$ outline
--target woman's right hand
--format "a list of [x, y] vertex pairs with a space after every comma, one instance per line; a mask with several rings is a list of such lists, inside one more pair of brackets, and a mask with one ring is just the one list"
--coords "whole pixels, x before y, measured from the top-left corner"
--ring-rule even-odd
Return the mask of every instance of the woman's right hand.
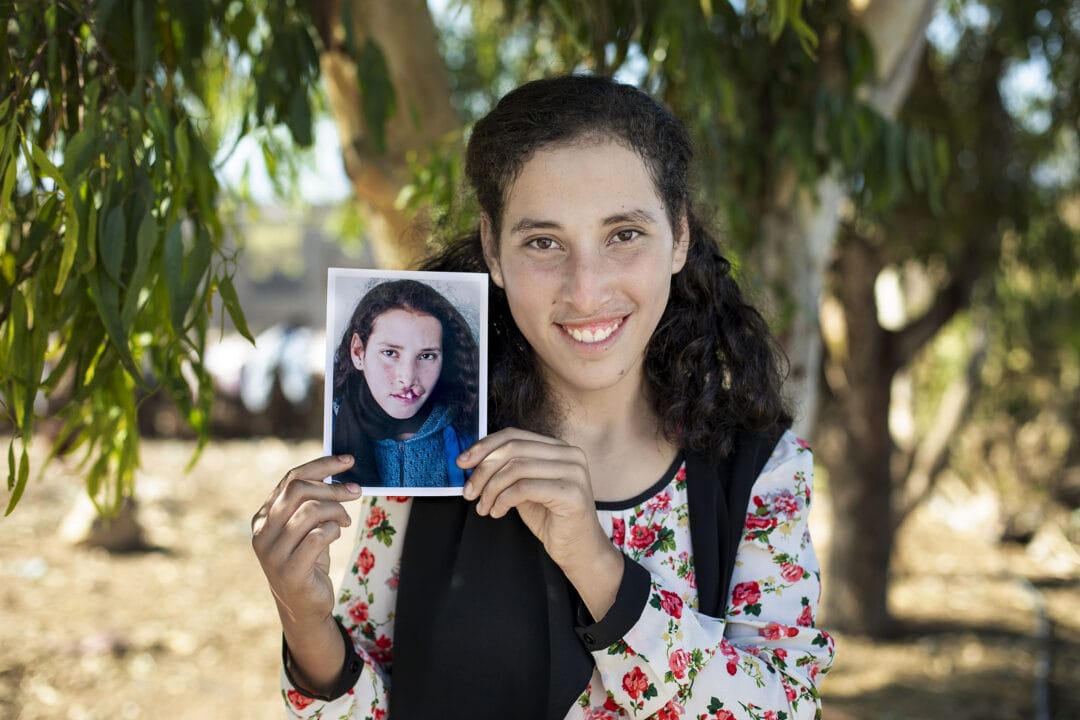
[[[347, 470], [354, 461], [350, 455], [322, 457], [290, 470], [277, 485], [252, 519], [252, 544], [274, 597], [290, 651], [315, 691], [340, 670], [344, 650], [340, 636], [332, 617], [334, 602], [333, 584], [329, 576], [329, 546], [352, 521], [341, 502], [357, 499], [361, 489], [355, 484], [325, 484], [322, 479]], [[326, 668], [312, 667], [311, 662], [321, 666], [329, 658]], [[336, 656], [339, 660], [335, 668], [332, 658]]]

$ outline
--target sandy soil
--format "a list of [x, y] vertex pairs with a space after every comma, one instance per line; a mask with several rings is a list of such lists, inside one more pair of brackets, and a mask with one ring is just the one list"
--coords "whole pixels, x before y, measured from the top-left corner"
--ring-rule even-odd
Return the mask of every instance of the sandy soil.
[[[285, 469], [319, 453], [318, 443], [258, 440], [212, 443], [191, 473], [184, 472], [191, 446], [181, 441], [146, 441], [138, 492], [151, 551], [117, 555], [67, 544], [58, 531], [82, 491], [71, 461], [56, 461], [34, 482], [14, 515], [0, 520], [0, 719], [181, 718], [281, 718], [278, 686], [279, 640], [275, 610], [248, 542], [250, 516]], [[998, 546], [976, 511], [963, 528], [945, 523], [970, 497], [931, 503], [903, 531], [891, 602], [904, 633], [882, 644], [840, 636], [838, 663], [823, 685], [827, 720], [854, 718], [1033, 718], [1040, 659], [1050, 659], [1049, 702], [1054, 718], [1080, 718], [1080, 568], [1068, 547], [1051, 548], [1036, 558], [1031, 551]], [[1051, 625], [1051, 641], [1041, 643], [1036, 605], [1042, 602]], [[814, 518], [820, 546], [828, 536], [828, 519]], [[340, 568], [349, 549], [339, 541], [335, 560]]]

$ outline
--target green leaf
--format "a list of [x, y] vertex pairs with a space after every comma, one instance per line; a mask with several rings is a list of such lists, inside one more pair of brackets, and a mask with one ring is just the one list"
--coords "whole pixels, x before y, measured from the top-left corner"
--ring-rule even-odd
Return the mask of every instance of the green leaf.
[[72, 136], [65, 146], [63, 174], [69, 187], [78, 186], [80, 180], [88, 168], [97, 148], [96, 135], [85, 130], [81, 130]]
[[91, 294], [100, 319], [113, 346], [121, 362], [132, 377], [138, 380], [141, 379], [141, 372], [136, 365], [130, 352], [128, 334], [121, 320], [119, 302], [119, 287], [98, 268], [86, 275]]
[[379, 154], [386, 151], [386, 125], [396, 109], [396, 96], [384, 55], [381, 49], [374, 40], [368, 38], [357, 60], [357, 76], [360, 87], [362, 112], [375, 149]]
[[0, 206], [3, 210], [0, 217], [6, 217], [8, 213], [13, 213], [12, 193], [16, 178], [16, 168], [17, 164], [12, 157], [12, 161], [7, 164], [0, 188]]
[[16, 463], [14, 449], [15, 437], [13, 436], [9, 439], [8, 462], [8, 468], [9, 472], [8, 479], [8, 488], [9, 492], [13, 489], [16, 483]]
[[312, 126], [312, 116], [307, 87], [300, 85], [293, 90], [289, 102], [288, 114], [284, 121], [289, 129], [295, 142], [301, 147], [308, 147], [313, 143]]
[[102, 267], [110, 279], [119, 284], [121, 280], [121, 275], [126, 239], [126, 225], [122, 206], [118, 205], [110, 210], [106, 217], [103, 229], [99, 236], [99, 252], [102, 262]]
[[148, 6], [147, 0], [134, 0], [132, 9], [133, 13], [133, 22], [136, 69], [141, 73], [147, 73], [152, 66], [154, 58], [153, 39], [153, 26], [155, 3]]
[[254, 339], [248, 327], [235, 289], [230, 276], [224, 276], [219, 281], [218, 285], [224, 306], [238, 332], [249, 341], [254, 344]]
[[178, 335], [183, 332], [183, 320], [186, 314], [187, 306], [182, 304], [183, 266], [183, 242], [180, 222], [175, 222], [170, 228], [166, 235], [164, 245], [164, 265], [166, 286], [169, 302], [170, 318], [174, 329]]
[[38, 167], [40, 174], [55, 180], [58, 186], [66, 191], [67, 185], [60, 170], [55, 166], [42, 149], [35, 144], [31, 144], [30, 147], [34, 164]]
[[353, 23], [353, 4], [352, 0], [342, 0], [341, 9], [341, 21], [345, 34], [345, 46], [346, 50], [351, 57], [355, 57], [357, 46], [355, 29]]
[[174, 162], [175, 167], [181, 172], [186, 172], [190, 162], [190, 142], [188, 136], [186, 123], [179, 123], [174, 130], [174, 136], [177, 152], [177, 156]]
[[[18, 503], [25, 489], [29, 473], [29, 460], [25, 443], [24, 441], [21, 457], [19, 461], [17, 476], [7, 508], [5, 512], [5, 516], [10, 515]], [[13, 458], [13, 452], [9, 456], [9, 469]]]
[[151, 211], [146, 209], [138, 228], [136, 238], [136, 263], [129, 280], [121, 314], [123, 324], [128, 327], [133, 319], [151, 260], [156, 247], [158, 238], [157, 225]]

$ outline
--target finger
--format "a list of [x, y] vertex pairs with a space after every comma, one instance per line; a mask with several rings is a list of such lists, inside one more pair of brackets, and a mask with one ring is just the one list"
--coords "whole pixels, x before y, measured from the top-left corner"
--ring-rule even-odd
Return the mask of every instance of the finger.
[[579, 487], [579, 495], [584, 485], [584, 468], [579, 464], [563, 459], [549, 459], [512, 457], [492, 475], [483, 488], [477, 502], [477, 511], [481, 514], [492, 512], [499, 497], [509, 488], [525, 480], [539, 480], [555, 486], [565, 485]]
[[562, 446], [566, 444], [560, 440], [517, 428], [504, 428], [479, 440], [459, 455], [457, 461], [460, 468], [467, 469], [477, 465], [494, 450], [510, 442], [517, 440], [532, 441], [540, 444]]
[[497, 495], [487, 513], [492, 518], [501, 518], [513, 509], [531, 503], [544, 506], [550, 514], [561, 516], [568, 515], [576, 508], [583, 506], [583, 496], [576, 484], [564, 479], [557, 479], [525, 477], [508, 486]]
[[317, 458], [293, 469], [287, 473], [286, 478], [322, 481], [326, 478], [343, 472], [352, 466], [355, 460], [353, 456], [349, 454], [330, 455]]
[[[569, 463], [579, 466], [582, 476], [586, 475], [587, 460], [583, 452], [578, 448], [564, 444], [547, 443], [531, 439], [514, 438], [505, 442], [494, 449], [474, 468], [464, 489], [465, 499], [473, 499], [484, 493], [492, 478], [507, 466], [527, 462], [536, 461], [558, 463]], [[543, 477], [549, 477], [549, 471], [543, 471]]]
[[[351, 467], [354, 462], [353, 456], [346, 454], [321, 457], [299, 466], [288, 471], [276, 485], [264, 504], [255, 514], [252, 519], [252, 528], [255, 529], [258, 522], [266, 518], [271, 508], [278, 499], [293, 482], [299, 480], [319, 480], [344, 471]], [[340, 484], [347, 494], [343, 495], [339, 493], [335, 497], [341, 501], [351, 499], [359, 494], [359, 486], [354, 483]]]
[[312, 527], [304, 536], [289, 559], [287, 569], [294, 578], [299, 579], [306, 578], [311, 569], [316, 566], [322, 555], [328, 552], [329, 545], [341, 536], [341, 525], [333, 521], [327, 521]]
[[272, 568], [281, 568], [307, 539], [313, 530], [328, 523], [336, 525], [339, 529], [351, 525], [351, 518], [339, 502], [327, 500], [308, 500], [303, 503], [290, 515], [282, 528], [271, 541], [265, 541], [261, 554], [265, 565]]
[[360, 488], [355, 483], [337, 484], [326, 484], [321, 481], [325, 471], [342, 470], [352, 465], [352, 456], [331, 456], [318, 459], [289, 471], [278, 484], [267, 500], [252, 518], [252, 540], [256, 553], [260, 555], [260, 547], [269, 544], [274, 544], [286, 524], [302, 503], [310, 499], [334, 501], [338, 503], [359, 498]]

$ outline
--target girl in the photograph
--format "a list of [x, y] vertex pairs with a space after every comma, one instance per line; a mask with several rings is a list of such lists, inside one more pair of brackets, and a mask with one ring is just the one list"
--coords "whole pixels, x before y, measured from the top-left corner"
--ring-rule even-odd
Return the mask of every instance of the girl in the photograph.
[[335, 476], [335, 480], [374, 487], [462, 487], [466, 473], [455, 463], [457, 457], [476, 440], [477, 417], [478, 349], [467, 322], [448, 300], [431, 287], [414, 279], [384, 281], [367, 292], [357, 304], [335, 352], [333, 368], [332, 453], [354, 456], [352, 466]]
[[833, 661], [833, 640], [815, 625], [820, 591], [819, 568], [807, 527], [814, 464], [808, 447], [789, 430], [792, 417], [781, 392], [785, 363], [760, 314], [745, 299], [725, 259], [692, 205], [690, 140], [686, 127], [662, 105], [633, 87], [595, 76], [573, 76], [531, 82], [507, 94], [471, 131], [465, 169], [481, 210], [480, 227], [425, 265], [426, 270], [489, 271], [490, 433], [458, 457], [457, 465], [472, 472], [461, 498], [363, 498], [353, 561], [336, 596], [324, 562], [329, 544], [350, 521], [342, 502], [355, 499], [360, 488], [319, 482], [352, 466], [353, 456], [319, 458], [287, 472], [253, 519], [254, 546], [278, 605], [286, 645], [281, 694], [290, 716], [306, 718], [507, 718], [810, 719], [821, 713], [817, 684]]

